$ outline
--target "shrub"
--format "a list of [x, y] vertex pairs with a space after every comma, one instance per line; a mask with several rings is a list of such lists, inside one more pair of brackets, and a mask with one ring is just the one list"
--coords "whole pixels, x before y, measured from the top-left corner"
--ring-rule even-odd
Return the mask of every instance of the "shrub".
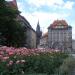
[[59, 70], [58, 70], [56, 75], [73, 75], [71, 73], [72, 71], [75, 67], [75, 58], [71, 56], [67, 58], [66, 58], [63, 63], [60, 67]]
[[58, 53], [54, 52], [52, 53], [41, 53], [37, 55], [26, 56], [25, 58], [26, 62], [24, 65], [23, 71], [27, 74], [28, 72], [29, 74], [36, 73], [42, 73], [49, 74], [49, 75], [54, 73], [56, 69], [57, 68], [61, 65], [63, 61], [67, 56], [66, 54], [59, 52]]
[[34, 50], [30, 49], [22, 48], [17, 49], [10, 47], [12, 48], [5, 47], [1, 47], [0, 50], [0, 75], [22, 75], [26, 74], [24, 75], [29, 74], [39, 74], [37, 73], [42, 74], [42, 73], [44, 74], [48, 74], [46, 75], [50, 74], [48, 75], [53, 74], [54, 74], [54, 73], [58, 67], [62, 64], [64, 59], [67, 57], [68, 57], [68, 55], [59, 51], [58, 52], [54, 51], [49, 51], [45, 52], [47, 51], [44, 52], [43, 50], [33, 49]]

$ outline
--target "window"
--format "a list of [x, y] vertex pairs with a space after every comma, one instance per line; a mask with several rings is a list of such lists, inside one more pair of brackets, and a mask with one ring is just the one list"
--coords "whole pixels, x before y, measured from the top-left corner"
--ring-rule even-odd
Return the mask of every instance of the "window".
[[62, 24], [61, 26], [59, 25], [54, 28], [64, 28], [64, 26]]

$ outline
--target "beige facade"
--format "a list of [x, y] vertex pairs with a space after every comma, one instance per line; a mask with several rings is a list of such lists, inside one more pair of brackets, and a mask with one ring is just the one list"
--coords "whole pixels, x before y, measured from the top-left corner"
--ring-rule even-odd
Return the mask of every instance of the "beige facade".
[[41, 37], [39, 47], [42, 48], [48, 48], [48, 32], [46, 33]]
[[28, 29], [26, 33], [27, 33], [27, 37], [26, 42], [27, 40], [27, 46], [28, 44], [29, 48], [36, 48], [36, 34], [34, 30], [32, 29]]
[[32, 28], [31, 33], [31, 39], [30, 37], [31, 41], [31, 48], [36, 48], [36, 33]]
[[19, 16], [19, 20], [23, 27], [24, 27], [26, 36], [26, 41], [25, 46], [26, 44], [27, 48], [36, 48], [36, 34], [35, 30], [31, 27], [30, 23], [22, 16]]

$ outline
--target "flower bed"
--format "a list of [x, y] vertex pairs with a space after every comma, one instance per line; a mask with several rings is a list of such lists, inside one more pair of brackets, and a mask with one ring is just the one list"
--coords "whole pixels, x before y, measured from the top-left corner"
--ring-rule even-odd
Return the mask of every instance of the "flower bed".
[[57, 68], [61, 65], [63, 61], [68, 55], [57, 50], [54, 51], [50, 49], [27, 49], [23, 47], [24, 48], [17, 48], [2, 46], [4, 47], [0, 47], [0, 75], [22, 75], [31, 74], [36, 73], [34, 74], [40, 73], [49, 74], [49, 75], [54, 73], [56, 69]]

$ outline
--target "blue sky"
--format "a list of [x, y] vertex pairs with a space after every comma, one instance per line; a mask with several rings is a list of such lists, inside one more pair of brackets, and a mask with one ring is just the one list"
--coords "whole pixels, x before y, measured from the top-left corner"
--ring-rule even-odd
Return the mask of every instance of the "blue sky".
[[17, 2], [18, 8], [21, 12], [21, 16], [22, 14], [30, 23], [33, 28], [36, 29], [37, 23], [39, 19], [39, 21], [41, 29], [44, 33], [47, 32], [48, 25], [49, 27], [50, 25], [53, 21], [58, 19], [61, 20], [63, 19], [67, 21], [67, 23], [73, 27], [72, 32], [73, 33], [72, 36], [74, 40], [75, 38], [75, 30], [74, 32], [75, 28], [75, 24], [74, 26], [75, 22], [75, 14], [74, 16], [75, 12], [75, 0], [16, 0]]

